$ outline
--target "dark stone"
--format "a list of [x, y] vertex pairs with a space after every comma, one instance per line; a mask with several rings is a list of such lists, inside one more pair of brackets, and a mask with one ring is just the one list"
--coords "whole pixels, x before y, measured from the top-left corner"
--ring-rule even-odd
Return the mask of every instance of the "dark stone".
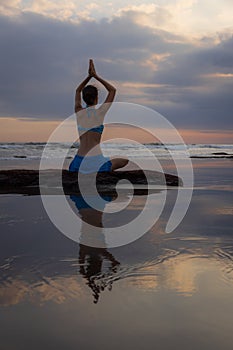
[[15, 155], [14, 158], [26, 158], [28, 157], [21, 155], [23, 156], [17, 155]]
[[[222, 155], [218, 153], [218, 154], [216, 153], [215, 155], [213, 152], [213, 155], [207, 156], [190, 156], [190, 158], [196, 158], [200, 159], [198, 158], [205, 159], [233, 159], [233, 155], [228, 155], [230, 154], [224, 155]], [[222, 153], [224, 153], [223, 151]]]
[[[98, 173], [96, 179], [96, 186], [99, 193], [113, 194], [117, 193], [115, 187], [119, 180], [129, 180], [133, 185], [141, 185], [134, 187], [134, 194], [144, 194], [148, 193], [147, 186], [141, 186], [146, 184], [153, 185], [182, 186], [182, 181], [177, 176], [148, 170], [131, 170], [129, 171], [119, 171]], [[39, 181], [39, 170], [31, 170], [15, 169], [13, 170], [0, 170], [0, 193], [18, 193], [31, 195], [40, 194]], [[78, 182], [78, 173], [72, 173], [66, 170], [62, 170], [62, 181], [63, 189], [60, 185], [60, 181], [61, 175], [59, 170], [45, 170], [40, 172], [40, 179], [42, 179], [45, 186], [43, 189], [43, 193], [48, 194], [63, 194], [63, 190], [65, 194], [80, 194]], [[92, 191], [93, 185], [93, 179], [88, 175], [81, 175], [85, 185], [85, 191]]]

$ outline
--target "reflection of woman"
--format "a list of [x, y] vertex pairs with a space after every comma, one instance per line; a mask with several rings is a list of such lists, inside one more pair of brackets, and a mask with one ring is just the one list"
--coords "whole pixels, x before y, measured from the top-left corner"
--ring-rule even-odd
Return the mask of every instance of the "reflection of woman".
[[[90, 247], [80, 244], [79, 259], [80, 270], [80, 274], [87, 280], [87, 285], [92, 289], [94, 299], [94, 303], [97, 303], [99, 298], [100, 293], [107, 287], [111, 290], [114, 279], [112, 278], [113, 274], [117, 272], [117, 268], [120, 264], [114, 257], [113, 255], [104, 248], [96, 248]], [[109, 266], [107, 273], [103, 273], [102, 270], [104, 261], [109, 262], [111, 266]]]
[[[69, 170], [73, 172], [78, 171], [83, 173], [87, 173], [109, 171], [124, 167], [128, 163], [128, 159], [118, 158], [111, 159], [108, 157], [103, 157], [100, 146], [101, 137], [104, 127], [103, 123], [104, 117], [115, 97], [116, 89], [110, 84], [97, 75], [93, 61], [90, 59], [88, 77], [80, 84], [76, 90], [75, 105], [75, 112], [77, 116], [78, 129], [80, 138], [80, 145], [77, 153], [70, 165]], [[103, 104], [99, 108], [95, 108], [98, 102], [98, 91], [96, 87], [92, 85], [86, 85], [92, 77], [101, 83], [107, 89], [108, 94]], [[82, 107], [81, 102], [81, 93], [86, 106], [85, 108]], [[81, 166], [83, 159], [84, 161]]]
[[[102, 217], [105, 204], [99, 200], [99, 196], [91, 196], [92, 201], [95, 201], [96, 209], [93, 209], [84, 199], [81, 195], [71, 195], [70, 198], [74, 202], [77, 209], [82, 220], [81, 238], [79, 248], [79, 259], [80, 273], [87, 281], [87, 285], [91, 288], [94, 299], [94, 303], [97, 303], [101, 292], [107, 287], [111, 290], [113, 281], [113, 274], [117, 273], [117, 268], [120, 264], [106, 248], [97, 248], [87, 245], [88, 243], [95, 244], [101, 243], [101, 245], [104, 245], [104, 235], [102, 231], [103, 226]], [[104, 196], [103, 198], [105, 202], [109, 202], [113, 199], [109, 196]], [[107, 269], [103, 267], [105, 261], [109, 265]]]

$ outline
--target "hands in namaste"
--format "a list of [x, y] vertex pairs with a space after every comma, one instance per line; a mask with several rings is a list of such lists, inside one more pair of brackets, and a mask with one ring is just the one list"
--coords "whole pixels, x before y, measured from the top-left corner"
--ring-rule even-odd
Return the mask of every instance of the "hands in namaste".
[[92, 59], [90, 59], [89, 62], [89, 68], [88, 72], [89, 76], [94, 77], [98, 76], [97, 75], [96, 71], [95, 70], [94, 63]]

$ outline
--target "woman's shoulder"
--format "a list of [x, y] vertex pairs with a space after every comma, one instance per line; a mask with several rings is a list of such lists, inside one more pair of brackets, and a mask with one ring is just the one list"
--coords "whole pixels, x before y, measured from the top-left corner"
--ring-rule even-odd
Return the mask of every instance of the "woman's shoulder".
[[99, 116], [100, 116], [104, 117], [108, 111], [111, 105], [111, 103], [104, 103], [99, 106], [98, 107], [96, 110], [96, 111], [98, 115]]
[[80, 106], [81, 107], [76, 108], [75, 111], [76, 114], [80, 112], [81, 111], [85, 110], [85, 108]]

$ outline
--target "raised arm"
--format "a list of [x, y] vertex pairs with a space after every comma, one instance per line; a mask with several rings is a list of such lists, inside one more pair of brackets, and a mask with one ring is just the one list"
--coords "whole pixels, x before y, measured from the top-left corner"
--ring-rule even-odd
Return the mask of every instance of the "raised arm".
[[94, 75], [95, 79], [101, 83], [102, 83], [103, 86], [108, 90], [108, 94], [104, 102], [105, 103], [109, 103], [113, 102], [116, 92], [116, 88], [106, 81], [99, 76], [98, 75]]
[[82, 110], [81, 98], [81, 94], [82, 90], [90, 80], [92, 77], [90, 74], [88, 77], [83, 80], [77, 88], [76, 90], [75, 99], [75, 113], [77, 113], [81, 108]]
[[90, 75], [98, 81], [108, 90], [108, 94], [104, 102], [105, 103], [109, 103], [113, 102], [116, 92], [116, 88], [102, 78], [96, 73], [94, 65], [93, 60], [90, 60], [89, 73]]

